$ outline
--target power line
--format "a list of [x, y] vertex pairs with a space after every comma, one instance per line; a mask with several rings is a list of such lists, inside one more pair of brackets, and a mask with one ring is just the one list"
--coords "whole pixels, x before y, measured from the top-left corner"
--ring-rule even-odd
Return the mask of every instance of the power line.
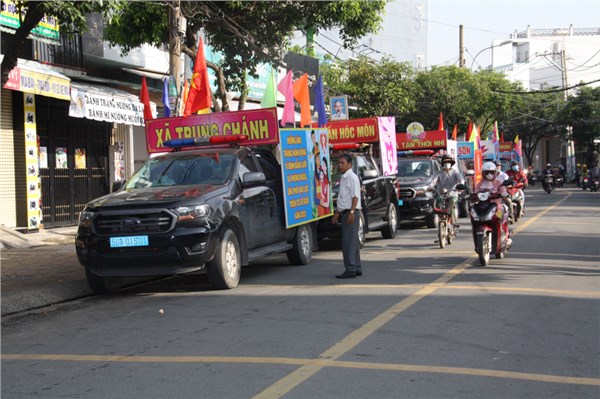
[[573, 89], [578, 87], [585, 86], [598, 82], [600, 82], [600, 79], [599, 79], [588, 82], [584, 82], [574, 85], [567, 87], [557, 89], [547, 90], [542, 90], [522, 92], [508, 91], [496, 90], [492, 90], [493, 92], [503, 94], [529, 95], [532, 94], [540, 94], [549, 93], [562, 92]]

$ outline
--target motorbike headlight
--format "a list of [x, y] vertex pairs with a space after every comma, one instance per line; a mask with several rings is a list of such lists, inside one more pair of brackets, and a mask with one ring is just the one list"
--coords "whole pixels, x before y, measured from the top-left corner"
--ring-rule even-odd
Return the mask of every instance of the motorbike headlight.
[[481, 201], [487, 201], [490, 195], [490, 192], [480, 192], [478, 193], [477, 194], [477, 198]]
[[79, 225], [85, 227], [91, 228], [92, 223], [96, 213], [94, 212], [84, 210], [80, 213], [78, 221]]
[[174, 210], [178, 217], [178, 222], [195, 221], [202, 221], [206, 220], [210, 213], [210, 206], [206, 204], [201, 205], [180, 207], [179, 207]]

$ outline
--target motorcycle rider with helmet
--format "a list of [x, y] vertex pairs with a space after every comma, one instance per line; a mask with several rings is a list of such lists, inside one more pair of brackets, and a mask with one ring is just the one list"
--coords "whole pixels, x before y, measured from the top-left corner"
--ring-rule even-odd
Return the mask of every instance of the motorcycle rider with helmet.
[[458, 218], [457, 206], [458, 200], [458, 193], [455, 189], [456, 184], [464, 184], [465, 180], [462, 174], [457, 170], [453, 168], [455, 161], [452, 156], [446, 154], [441, 158], [442, 169], [436, 173], [431, 183], [431, 187], [433, 187], [439, 192], [445, 189], [450, 193], [446, 205], [445, 203], [446, 209], [451, 209], [451, 218], [450, 223], [453, 224]]
[[493, 200], [497, 203], [498, 209], [503, 209], [502, 202], [508, 207], [508, 210], [504, 210], [502, 218], [503, 222], [502, 227], [506, 235], [507, 240], [510, 238], [508, 226], [508, 216], [510, 208], [510, 202], [507, 206], [507, 197], [509, 195], [505, 186], [503, 186], [503, 181], [498, 178], [499, 173], [494, 162], [485, 162], [482, 167], [482, 178], [476, 187], [475, 192], [478, 192], [487, 190], [493, 193], [499, 193], [502, 197], [502, 201], [499, 199]]
[[[528, 185], [528, 181], [527, 174], [521, 170], [517, 161], [511, 161], [511, 169], [506, 172], [509, 178], [513, 180], [513, 185], [508, 187], [507, 190], [511, 198], [521, 189], [525, 189]], [[510, 205], [511, 214], [510, 217], [512, 219], [514, 215], [512, 213], [512, 200], [508, 200], [511, 202]], [[523, 193], [522, 198], [522, 204], [523, 210], [525, 203], [525, 197]]]

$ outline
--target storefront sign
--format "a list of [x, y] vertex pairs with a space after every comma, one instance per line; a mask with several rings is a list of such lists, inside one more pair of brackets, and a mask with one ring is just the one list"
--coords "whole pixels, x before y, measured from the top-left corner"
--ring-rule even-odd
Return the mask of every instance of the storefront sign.
[[118, 123], [137, 126], [144, 126], [143, 104], [134, 96], [127, 93], [119, 94], [113, 89], [90, 86], [73, 83], [70, 98], [69, 116], [79, 118], [85, 118], [100, 121]]
[[8, 80], [4, 87], [7, 89], [65, 100], [70, 100], [69, 94], [71, 85], [70, 79], [54, 71], [48, 67], [33, 61], [19, 59], [17, 66], [10, 71]]
[[248, 139], [244, 144], [273, 144], [278, 143], [277, 108], [260, 109], [195, 115], [187, 117], [162, 118], [146, 121], [146, 127], [147, 149], [149, 153], [170, 151], [163, 146], [163, 142], [173, 139], [193, 138], [220, 135], [246, 135]]
[[35, 98], [33, 94], [26, 94], [24, 97], [24, 117], [25, 139], [25, 148], [26, 154], [25, 158], [26, 174], [27, 224], [28, 229], [38, 230], [42, 221], [40, 201], [41, 197], [39, 175], [39, 154], [36, 129], [36, 117]]
[[279, 133], [281, 146], [282, 173], [284, 185], [284, 196], [286, 223], [287, 228], [303, 224], [329, 216], [333, 213], [333, 204], [331, 192], [331, 179], [328, 136], [328, 129], [281, 129]]
[[[15, 4], [15, 1], [11, 0], [3, 0], [1, 3], [0, 18], [0, 25], [15, 29], [17, 29], [21, 26], [19, 11]], [[31, 31], [32, 35], [57, 40], [59, 37], [59, 25], [56, 17], [44, 15], [39, 23]], [[23, 8], [22, 16], [24, 17], [26, 12], [26, 8]]]
[[403, 133], [397, 133], [396, 135], [397, 145], [399, 150], [431, 149], [446, 149], [446, 131], [425, 131], [418, 134], [412, 134], [407, 132]]

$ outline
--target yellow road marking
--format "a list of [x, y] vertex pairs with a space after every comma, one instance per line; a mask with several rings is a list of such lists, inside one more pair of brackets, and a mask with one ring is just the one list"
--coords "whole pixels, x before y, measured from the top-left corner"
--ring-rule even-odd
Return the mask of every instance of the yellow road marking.
[[[332, 347], [321, 354], [318, 358], [323, 359], [335, 360], [356, 346], [379, 328], [411, 306], [432, 293], [466, 269], [477, 256], [472, 254], [471, 256], [433, 282], [424, 287], [412, 295], [406, 298], [382, 313], [344, 338]], [[264, 390], [254, 397], [254, 399], [268, 399], [281, 397], [315, 374], [323, 368], [317, 360], [303, 366], [287, 375]], [[515, 234], [521, 231], [536, 221], [549, 211], [555, 208], [567, 199], [572, 193], [568, 193], [563, 199], [542, 211], [515, 230]]]
[[495, 370], [437, 366], [400, 364], [342, 361], [323, 359], [284, 358], [270, 357], [236, 357], [214, 356], [132, 356], [88, 355], [28, 354], [3, 354], [0, 359], [5, 360], [64, 361], [113, 363], [219, 363], [289, 365], [306, 365], [310, 364], [323, 368], [327, 367], [392, 371], [403, 372], [417, 372], [477, 376], [547, 382], [565, 384], [600, 386], [600, 378], [594, 378], [576, 377]]

